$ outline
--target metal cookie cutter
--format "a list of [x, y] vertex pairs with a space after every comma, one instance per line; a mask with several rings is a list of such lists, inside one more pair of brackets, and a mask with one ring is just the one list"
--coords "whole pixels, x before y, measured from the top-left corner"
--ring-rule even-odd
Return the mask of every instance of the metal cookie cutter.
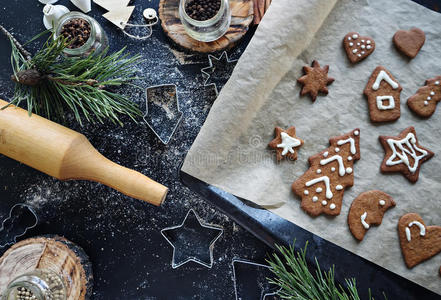
[[183, 113], [180, 111], [176, 85], [172, 84], [165, 84], [148, 87], [146, 90], [146, 114], [142, 117], [146, 123], [153, 132], [160, 140], [164, 144], [168, 144], [182, 119]]
[[161, 234], [173, 248], [172, 264], [171, 264], [173, 269], [177, 268], [190, 261], [192, 261], [202, 265], [208, 268], [211, 268], [213, 264], [213, 254], [214, 244], [223, 233], [223, 228], [216, 226], [203, 223], [203, 222], [193, 209], [190, 209], [183, 221], [180, 225], [166, 228], [161, 230]]
[[234, 258], [232, 261], [234, 287], [236, 300], [243, 299], [257, 299], [264, 300], [270, 296], [275, 296], [280, 289], [276, 286], [268, 283], [267, 278], [273, 276], [272, 272], [270, 271], [271, 267], [266, 265], [256, 263], [238, 258]]
[[30, 229], [36, 226], [38, 222], [38, 218], [33, 208], [26, 204], [20, 203], [15, 205], [10, 209], [8, 218], [3, 220], [2, 225], [0, 229], [0, 248], [16, 243], [18, 238], [22, 236]]
[[226, 82], [231, 74], [231, 72], [228, 68], [234, 67], [238, 60], [230, 60], [226, 51], [223, 51], [220, 57], [216, 57], [210, 54], [208, 56], [209, 66], [201, 69], [201, 73], [205, 75], [206, 78], [203, 84], [205, 87], [213, 85], [215, 89], [216, 95], [218, 95], [218, 91], [217, 84], [212, 80], [212, 76], [218, 79], [222, 79], [225, 81], [222, 85]]

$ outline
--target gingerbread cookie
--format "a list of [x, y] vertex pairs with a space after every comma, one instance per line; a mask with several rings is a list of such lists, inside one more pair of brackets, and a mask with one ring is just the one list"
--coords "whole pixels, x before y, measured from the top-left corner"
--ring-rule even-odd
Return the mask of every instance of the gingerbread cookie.
[[279, 127], [275, 127], [275, 138], [267, 145], [272, 149], [276, 150], [276, 157], [279, 162], [283, 157], [287, 158], [291, 160], [297, 160], [297, 151], [294, 149], [303, 146], [304, 141], [300, 139], [296, 136], [296, 131], [294, 126], [290, 126], [286, 131]]
[[402, 88], [398, 82], [392, 74], [382, 66], [378, 66], [372, 74], [365, 88], [364, 93], [368, 100], [370, 118], [372, 122], [384, 122], [397, 120], [400, 116], [400, 95]]
[[414, 58], [418, 54], [420, 50], [423, 46], [425, 42], [425, 33], [421, 29], [417, 28], [413, 28], [409, 30], [399, 30], [395, 33], [393, 37], [393, 41], [396, 47], [399, 51], [405, 55], [410, 58]]
[[379, 139], [384, 149], [385, 153], [384, 159], [380, 168], [383, 173], [394, 172], [401, 172], [409, 181], [414, 182], [418, 180], [421, 164], [433, 157], [434, 153], [419, 144], [414, 127], [411, 126], [407, 128], [397, 136], [380, 136]]
[[408, 107], [418, 115], [422, 117], [428, 118], [435, 112], [438, 102], [441, 101], [441, 75], [431, 79], [426, 80], [425, 84], [426, 85], [418, 89], [417, 93], [408, 99], [407, 103]]
[[345, 188], [352, 186], [354, 183], [353, 166], [354, 162], [360, 159], [359, 139], [360, 131], [358, 128], [348, 133], [338, 137], [334, 137], [329, 140], [330, 147], [323, 151], [313, 156], [309, 157], [310, 168], [299, 178], [292, 184], [292, 191], [302, 199], [301, 204], [302, 209], [312, 216], [317, 216], [323, 213], [334, 216], [340, 213]]
[[349, 59], [352, 63], [356, 63], [364, 59], [370, 55], [375, 49], [375, 41], [370, 37], [365, 36], [361, 36], [356, 32], [350, 32], [344, 37], [343, 41], [343, 45]]
[[315, 60], [313, 60], [312, 67], [306, 66], [302, 67], [305, 75], [296, 80], [303, 85], [301, 92], [301, 96], [309, 93], [313, 101], [315, 101], [318, 94], [320, 92], [326, 95], [328, 94], [328, 90], [327, 85], [331, 84], [334, 80], [334, 78], [328, 77], [329, 65], [325, 65], [322, 69], [319, 63]]
[[348, 216], [348, 224], [351, 232], [356, 239], [362, 241], [367, 231], [371, 225], [380, 225], [382, 221], [384, 214], [390, 207], [394, 207], [396, 204], [390, 195], [378, 190], [373, 190], [371, 191], [363, 192], [356, 198], [354, 200], [351, 205]]
[[441, 226], [426, 226], [422, 218], [417, 213], [408, 213], [401, 217], [398, 224], [398, 231], [402, 253], [406, 264], [409, 269], [441, 252]]

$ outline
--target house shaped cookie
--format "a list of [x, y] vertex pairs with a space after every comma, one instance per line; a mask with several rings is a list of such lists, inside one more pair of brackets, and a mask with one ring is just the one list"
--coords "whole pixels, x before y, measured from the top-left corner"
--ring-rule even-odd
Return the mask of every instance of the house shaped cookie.
[[397, 120], [400, 116], [400, 95], [402, 88], [398, 82], [392, 74], [382, 66], [378, 66], [372, 74], [365, 88], [364, 93], [368, 100], [370, 118], [372, 122], [388, 122]]

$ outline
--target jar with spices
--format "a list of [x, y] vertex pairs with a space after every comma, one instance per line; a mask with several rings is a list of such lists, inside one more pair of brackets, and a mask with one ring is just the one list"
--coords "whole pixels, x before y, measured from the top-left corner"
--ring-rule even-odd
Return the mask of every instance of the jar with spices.
[[66, 56], [73, 57], [88, 57], [92, 52], [95, 54], [101, 54], [108, 46], [108, 37], [99, 23], [94, 19], [80, 12], [71, 12], [62, 16], [58, 21], [55, 31], [54, 39], [61, 35], [66, 38], [68, 45], [63, 51]]
[[3, 292], [2, 300], [66, 300], [66, 289], [62, 278], [53, 271], [41, 269], [37, 269], [19, 276], [12, 280], [8, 285], [6, 291]]
[[228, 0], [180, 0], [179, 9], [179, 16], [186, 32], [193, 38], [199, 41], [205, 42], [209, 42], [217, 40], [225, 34], [230, 26], [231, 18], [231, 13]]

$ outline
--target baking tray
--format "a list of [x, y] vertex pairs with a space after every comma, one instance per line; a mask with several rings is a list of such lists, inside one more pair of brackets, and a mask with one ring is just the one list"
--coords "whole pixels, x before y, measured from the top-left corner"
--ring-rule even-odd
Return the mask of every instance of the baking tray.
[[[314, 258], [316, 257], [321, 267], [326, 270], [335, 265], [335, 279], [344, 286], [344, 278], [355, 277], [361, 299], [368, 299], [369, 287], [375, 299], [384, 299], [383, 292], [387, 295], [387, 299], [414, 300], [423, 300], [441, 299], [439, 295], [390, 271], [383, 268], [308, 231], [249, 201], [242, 199], [204, 182], [182, 171], [180, 177], [182, 182], [192, 190], [204, 197], [207, 201], [214, 205], [230, 217], [236, 222], [273, 249], [275, 244], [288, 245], [296, 241], [295, 247], [299, 250], [308, 242], [307, 260], [311, 265], [315, 263]], [[372, 252], [381, 249], [381, 245], [373, 245]]]

